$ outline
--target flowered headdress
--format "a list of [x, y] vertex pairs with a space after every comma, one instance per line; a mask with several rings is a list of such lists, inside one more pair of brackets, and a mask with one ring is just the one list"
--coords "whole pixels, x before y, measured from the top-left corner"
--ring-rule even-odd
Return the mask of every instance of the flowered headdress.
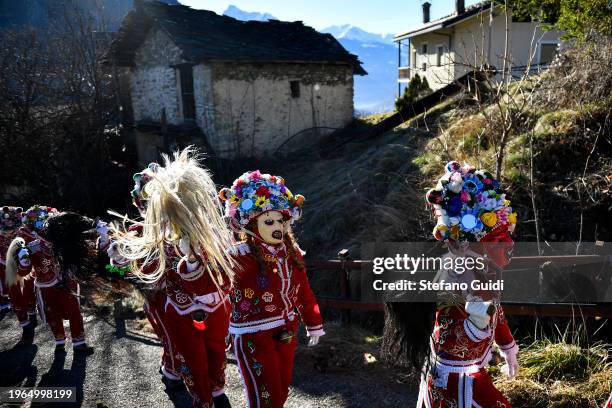
[[254, 218], [267, 211], [278, 211], [283, 213], [293, 220], [299, 219], [301, 215], [301, 209], [304, 199], [302, 195], [293, 195], [286, 186], [283, 178], [267, 174], [261, 174], [259, 170], [247, 172], [235, 180], [231, 188], [223, 188], [219, 193], [220, 198], [225, 202], [225, 215], [230, 218], [232, 224], [238, 223], [241, 228], [247, 225]]
[[40, 232], [43, 228], [46, 220], [50, 217], [58, 214], [58, 210], [52, 207], [38, 205], [34, 205], [27, 210], [23, 213], [22, 222], [25, 227], [31, 230], [36, 232]]
[[453, 240], [474, 242], [479, 241], [488, 234], [504, 226], [511, 230], [516, 222], [516, 215], [513, 211], [498, 181], [488, 171], [478, 170], [467, 164], [462, 167], [457, 161], [451, 161], [445, 166], [446, 174], [439, 179], [437, 186], [427, 192], [426, 199], [433, 207], [438, 222], [433, 231], [435, 238], [442, 241], [449, 239]]
[[9, 231], [17, 229], [21, 226], [22, 219], [23, 208], [19, 207], [9, 206], [3, 206], [0, 211], [0, 230], [5, 231]]
[[133, 203], [138, 209], [143, 214], [146, 210], [146, 202], [148, 198], [144, 188], [146, 184], [152, 178], [152, 173], [156, 172], [159, 167], [158, 163], [150, 163], [144, 170], [133, 175], [134, 184], [134, 188], [131, 192]]

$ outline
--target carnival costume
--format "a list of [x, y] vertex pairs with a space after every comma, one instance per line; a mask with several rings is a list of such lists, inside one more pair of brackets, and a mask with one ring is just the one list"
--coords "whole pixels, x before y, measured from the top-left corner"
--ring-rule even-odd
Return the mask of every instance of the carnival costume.
[[0, 313], [5, 313], [12, 308], [23, 330], [23, 335], [22, 339], [24, 342], [33, 340], [34, 328], [37, 324], [36, 313], [36, 301], [33, 281], [33, 277], [29, 275], [22, 278], [20, 284], [8, 285], [5, 277], [6, 255], [10, 244], [15, 237], [22, 223], [23, 210], [21, 207], [5, 206], [1, 208], [0, 217]]
[[[491, 293], [470, 293], [461, 301], [438, 301], [434, 328], [430, 340], [431, 354], [425, 365], [425, 372], [422, 378], [417, 406], [429, 408], [456, 407], [510, 408], [510, 404], [503, 394], [495, 387], [486, 369], [491, 358], [495, 343], [506, 362], [502, 370], [512, 378], [518, 370], [517, 354], [519, 349], [513, 338], [498, 297]], [[456, 162], [446, 164], [446, 173], [427, 194], [427, 201], [433, 206], [437, 222], [433, 232], [436, 239], [449, 243], [449, 248], [454, 248], [448, 256], [486, 256], [488, 261], [485, 274], [501, 270], [509, 261], [513, 243], [510, 234], [516, 222], [516, 217], [497, 180], [489, 173], [467, 165], [463, 166]], [[461, 279], [462, 273], [454, 271], [442, 271], [447, 279]]]
[[199, 166], [193, 150], [189, 148], [171, 157], [164, 156], [164, 166], [153, 166], [144, 171], [149, 179], [143, 186], [136, 200], [147, 200], [142, 222], [130, 222], [139, 228], [111, 234], [111, 240], [116, 242], [116, 256], [131, 264], [131, 273], [144, 282], [163, 289], [163, 297], [150, 299], [149, 312], [163, 311], [163, 315], [156, 314], [155, 322], [168, 338], [167, 351], [173, 357], [165, 361], [174, 364], [193, 398], [193, 407], [228, 407], [229, 402], [223, 391], [225, 380], [225, 338], [228, 330], [230, 306], [227, 295], [234, 265], [227, 251], [232, 241], [232, 235], [223, 219], [222, 209], [216, 195], [216, 188], [208, 171]]
[[295, 242], [290, 230], [290, 222], [299, 218], [304, 197], [298, 195], [294, 196], [285, 185], [282, 178], [254, 171], [244, 174], [233, 183], [232, 187], [220, 190], [220, 198], [225, 201], [225, 212], [234, 231], [241, 233], [244, 241], [234, 246], [236, 265], [230, 298], [232, 303], [232, 312], [229, 330], [233, 337], [233, 345], [250, 407], [262, 407], [279, 408], [283, 406], [287, 398], [292, 376], [294, 357], [297, 345], [298, 317], [305, 323], [311, 345], [316, 345], [324, 332], [319, 307], [309, 284], [301, 251]]

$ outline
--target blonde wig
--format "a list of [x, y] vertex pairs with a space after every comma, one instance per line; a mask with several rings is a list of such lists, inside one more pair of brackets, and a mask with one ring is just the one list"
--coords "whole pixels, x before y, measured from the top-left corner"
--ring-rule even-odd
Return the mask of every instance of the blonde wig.
[[23, 277], [18, 274], [18, 270], [19, 266], [17, 256], [19, 251], [26, 246], [25, 239], [18, 237], [11, 242], [7, 251], [6, 256], [5, 281], [8, 287], [12, 286], [18, 283], [22, 286]]
[[[169, 262], [168, 251], [178, 247], [181, 238], [188, 238], [196, 253], [201, 253], [203, 267], [218, 288], [232, 278], [233, 262], [228, 252], [232, 242], [232, 234], [223, 217], [223, 210], [217, 195], [216, 187], [209, 172], [199, 165], [197, 152], [192, 146], [175, 153], [171, 157], [163, 155], [163, 166], [158, 166], [148, 172], [150, 179], [144, 187], [143, 196], [148, 202], [143, 222], [124, 219], [123, 229], [113, 228], [113, 239], [117, 240], [119, 254], [131, 262], [133, 273], [146, 283], [154, 283], [162, 277]], [[126, 231], [126, 223], [141, 224], [143, 229], [141, 235]], [[152, 271], [144, 274], [143, 270]]]

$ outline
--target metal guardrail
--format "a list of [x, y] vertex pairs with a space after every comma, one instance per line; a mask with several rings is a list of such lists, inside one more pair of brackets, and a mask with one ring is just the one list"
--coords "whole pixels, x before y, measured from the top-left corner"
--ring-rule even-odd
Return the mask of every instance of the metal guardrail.
[[[367, 260], [351, 260], [348, 251], [345, 249], [339, 252], [337, 260], [306, 260], [309, 269], [320, 270], [336, 270], [340, 284], [340, 292], [338, 297], [317, 296], [319, 306], [324, 308], [339, 309], [343, 311], [343, 319], [350, 320], [350, 311], [354, 310], [379, 312], [384, 310], [384, 304], [380, 302], [365, 302], [351, 298], [350, 287], [350, 270], [361, 270], [362, 266], [372, 262]], [[612, 303], [528, 303], [502, 302], [505, 314], [512, 315], [569, 317], [576, 316], [612, 318]], [[513, 257], [507, 268], [519, 268], [538, 267], [546, 263], [551, 263], [558, 266], [583, 265], [602, 262], [604, 256], [598, 255], [583, 255], [569, 256], [563, 255], [561, 256], [545, 256]]]

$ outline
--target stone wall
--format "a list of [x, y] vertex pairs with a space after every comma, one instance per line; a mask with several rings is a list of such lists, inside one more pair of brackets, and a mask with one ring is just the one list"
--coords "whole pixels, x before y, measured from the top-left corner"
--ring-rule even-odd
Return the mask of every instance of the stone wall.
[[[317, 137], [336, 128], [342, 128], [353, 119], [353, 73], [351, 67], [344, 65], [320, 64], [245, 64], [217, 62], [210, 64], [211, 81], [202, 83], [212, 83], [212, 95], [206, 86], [195, 90], [196, 94], [203, 93], [209, 104], [204, 104], [205, 110], [198, 110], [198, 123], [206, 124], [202, 129], [209, 129], [206, 133], [208, 141], [217, 154], [223, 158], [246, 156], [260, 157], [272, 153], [285, 141], [297, 134], [304, 140], [304, 136]], [[291, 95], [290, 81], [299, 81], [299, 98]], [[208, 112], [205, 117], [200, 116], [203, 111]]]
[[183, 119], [181, 113], [179, 94], [177, 90], [177, 76], [176, 69], [170, 66], [184, 62], [181, 58], [181, 52], [166, 34], [158, 30], [149, 36], [138, 50], [135, 57], [135, 66], [132, 70], [131, 75], [130, 88], [134, 120], [138, 122], [143, 121], [158, 122], [162, 121], [162, 112], [165, 110], [166, 122], [170, 124], [183, 124]]

